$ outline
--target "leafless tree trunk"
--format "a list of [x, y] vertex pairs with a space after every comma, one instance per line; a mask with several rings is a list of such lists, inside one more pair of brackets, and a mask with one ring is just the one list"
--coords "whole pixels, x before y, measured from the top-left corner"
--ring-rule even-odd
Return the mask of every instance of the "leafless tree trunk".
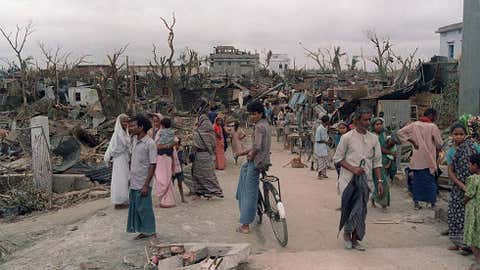
[[23, 102], [24, 106], [28, 105], [27, 104], [27, 95], [26, 91], [27, 79], [27, 72], [28, 62], [32, 59], [29, 57], [24, 58], [23, 53], [24, 47], [28, 38], [34, 31], [34, 27], [31, 21], [26, 27], [16, 26], [16, 32], [13, 37], [12, 32], [7, 34], [4, 29], [0, 27], [0, 31], [11, 47], [15, 53], [21, 70], [21, 75], [22, 79], [21, 86]]
[[392, 63], [391, 52], [392, 44], [389, 38], [382, 38], [381, 41], [374, 31], [367, 31], [367, 37], [373, 44], [376, 50], [377, 55], [370, 60], [376, 65], [379, 74], [383, 80], [388, 80], [388, 66]]
[[265, 56], [264, 63], [262, 63], [264, 69], [268, 69], [269, 68], [272, 56], [272, 52], [273, 51], [269, 50], [265, 52], [264, 53]]
[[413, 67], [413, 63], [415, 59], [415, 56], [418, 50], [418, 48], [416, 48], [409, 56], [404, 59], [400, 56], [395, 55], [392, 51], [393, 58], [394, 57], [395, 57], [401, 66], [399, 73], [395, 79], [394, 82], [394, 86], [403, 86], [409, 83], [409, 77], [412, 71]]
[[160, 18], [169, 32], [167, 41], [170, 49], [170, 54], [167, 60], [169, 66], [170, 72], [170, 76], [173, 80], [174, 76], [174, 63], [173, 59], [175, 51], [174, 46], [174, 36], [175, 38], [174, 31], [174, 27], [176, 23], [176, 19], [175, 14], [174, 12], [172, 15], [172, 23], [170, 24], [162, 17], [160, 17]]
[[334, 55], [332, 61], [332, 67], [334, 71], [337, 75], [340, 75], [341, 73], [341, 68], [340, 59], [347, 54], [343, 52], [341, 52], [341, 47], [339, 46], [334, 46]]
[[326, 62], [326, 56], [319, 47], [317, 50], [318, 51], [313, 51], [304, 47], [302, 43], [301, 42], [299, 43], [306, 52], [306, 56], [315, 61], [317, 65], [318, 65], [321, 72], [325, 72], [328, 71], [328, 65]]
[[70, 53], [63, 53], [61, 46], [57, 46], [57, 47], [54, 51], [51, 49], [46, 47], [45, 43], [39, 43], [39, 46], [45, 59], [46, 65], [46, 70], [52, 74], [50, 74], [53, 78], [55, 82], [55, 90], [54, 92], [55, 96], [56, 104], [60, 104], [59, 97], [59, 87], [60, 89], [59, 80], [59, 67], [62, 62], [64, 62]]
[[153, 64], [150, 60], [149, 65], [150, 67], [155, 76], [162, 78], [166, 78], [167, 76], [165, 71], [166, 69], [167, 60], [165, 56], [163, 56], [159, 57], [158, 55], [157, 48], [155, 44], [153, 44], [153, 51], [152, 49], [154, 63]]

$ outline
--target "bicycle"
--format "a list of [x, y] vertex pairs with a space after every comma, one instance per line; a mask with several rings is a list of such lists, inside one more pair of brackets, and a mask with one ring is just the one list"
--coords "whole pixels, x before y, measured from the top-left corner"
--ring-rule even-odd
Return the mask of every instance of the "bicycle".
[[[280, 183], [279, 178], [271, 175], [267, 175], [265, 171], [261, 173], [260, 180], [262, 184], [263, 188], [263, 195], [261, 189], [259, 189], [258, 200], [257, 206], [258, 224], [262, 224], [263, 220], [263, 214], [265, 214], [269, 217], [273, 232], [275, 237], [281, 246], [284, 247], [288, 244], [288, 234], [285, 209], [281, 200]], [[276, 189], [274, 183], [278, 184]]]

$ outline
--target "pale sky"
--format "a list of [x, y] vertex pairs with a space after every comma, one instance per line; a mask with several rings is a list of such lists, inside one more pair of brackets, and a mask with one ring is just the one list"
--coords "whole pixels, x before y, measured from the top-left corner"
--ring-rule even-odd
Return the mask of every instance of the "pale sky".
[[[427, 59], [439, 52], [439, 36], [434, 33], [439, 27], [462, 21], [463, 0], [336, 0], [332, 1], [320, 0], [303, 0], [289, 1], [267, 0], [244, 0], [240, 1], [224, 0], [147, 0], [140, 1], [118, 0], [0, 0], [0, 26], [12, 32], [16, 24], [25, 25], [31, 19], [36, 29], [25, 49], [25, 54], [34, 56], [41, 61], [38, 43], [43, 42], [52, 47], [59, 45], [76, 54], [89, 54], [91, 62], [104, 63], [106, 54], [129, 42], [127, 53], [136, 64], [144, 64], [151, 57], [152, 43], [158, 44], [162, 54], [168, 54], [168, 48], [166, 43], [167, 33], [159, 17], [163, 16], [170, 19], [174, 10], [177, 18], [175, 45], [178, 51], [187, 46], [198, 50], [202, 56], [212, 52], [213, 45], [232, 45], [242, 50], [259, 51], [270, 49], [275, 53], [288, 53], [292, 59], [296, 59], [297, 66], [306, 65], [314, 67], [314, 63], [306, 58], [299, 42], [312, 49], [320, 47], [326, 48], [339, 44], [350, 56], [360, 54], [360, 47], [369, 55], [373, 55], [373, 51], [365, 36], [365, 30], [373, 29], [380, 35], [389, 36], [395, 45], [394, 50], [399, 54], [404, 54], [419, 47], [418, 58]], [[0, 42], [0, 58], [15, 59], [2, 36]]]

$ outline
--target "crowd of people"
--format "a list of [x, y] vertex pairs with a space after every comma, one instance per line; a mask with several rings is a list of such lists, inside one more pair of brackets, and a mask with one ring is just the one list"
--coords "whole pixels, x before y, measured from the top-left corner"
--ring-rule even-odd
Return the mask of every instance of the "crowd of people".
[[[337, 186], [341, 201], [340, 230], [344, 231], [344, 245], [346, 249], [365, 250], [365, 246], [360, 243], [365, 236], [368, 201], [373, 208], [379, 205], [386, 213], [391, 201], [390, 184], [397, 173], [398, 145], [411, 144], [413, 149], [406, 173], [414, 209], [419, 210], [423, 207], [434, 208], [437, 201], [440, 153], [445, 150], [445, 159], [448, 166], [448, 175], [453, 184], [448, 207], [448, 234], [453, 244], [448, 250], [457, 250], [464, 254], [473, 253], [480, 264], [480, 146], [468, 138], [469, 130], [462, 121], [453, 125], [450, 130], [453, 145], [446, 150], [439, 128], [434, 124], [439, 114], [433, 109], [427, 109], [420, 119], [387, 134], [383, 115], [374, 116], [371, 110], [360, 107], [352, 116], [334, 124], [326, 112], [321, 116], [318, 126], [312, 130], [314, 141], [313, 153], [317, 163], [318, 179], [326, 179], [328, 169], [335, 169], [337, 173]], [[236, 197], [238, 201], [240, 226], [236, 230], [247, 235], [256, 214], [260, 174], [270, 166], [271, 126], [281, 127], [285, 136], [290, 135], [289, 124], [299, 120], [290, 107], [271, 107], [269, 103], [251, 102], [247, 107], [253, 129], [251, 147], [245, 148], [242, 141], [247, 136], [238, 120], [226, 124], [224, 115], [204, 106], [196, 120], [193, 134], [192, 151], [187, 158], [180, 139], [175, 135], [171, 119], [156, 113], [150, 115], [150, 120], [141, 114], [131, 118], [124, 114], [118, 116], [114, 132], [105, 155], [105, 161], [113, 166], [111, 189], [111, 199], [116, 208], [129, 208], [127, 232], [139, 232], [138, 239], [155, 235], [155, 220], [152, 201], [152, 189], [158, 200], [158, 207], [166, 208], [175, 206], [174, 181], [178, 182], [181, 201], [185, 202], [183, 183], [189, 188], [189, 195], [207, 198], [224, 198], [215, 170], [224, 170], [226, 166], [225, 152], [228, 146], [229, 137], [235, 164], [240, 156], [246, 156], [246, 161], [241, 167]], [[333, 138], [334, 154], [330, 150], [331, 137], [328, 130], [334, 126], [337, 131]]]

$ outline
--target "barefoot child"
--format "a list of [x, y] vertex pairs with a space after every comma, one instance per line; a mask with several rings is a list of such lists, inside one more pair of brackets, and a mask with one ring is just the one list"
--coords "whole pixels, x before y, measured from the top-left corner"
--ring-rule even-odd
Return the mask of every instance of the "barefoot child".
[[188, 165], [185, 161], [185, 157], [183, 148], [181, 144], [181, 139], [179, 138], [175, 138], [174, 149], [174, 168], [175, 166], [174, 173], [172, 180], [174, 183], [175, 179], [178, 181], [178, 186], [181, 198], [182, 203], [186, 203], [184, 196], [183, 185], [184, 178], [183, 171], [183, 165]]
[[480, 265], [480, 174], [480, 154], [475, 154], [470, 157], [470, 170], [473, 174], [472, 176], [468, 177], [467, 182], [465, 196], [465, 217], [464, 238], [465, 244], [470, 246], [475, 257], [476, 262], [469, 269], [478, 269]]

